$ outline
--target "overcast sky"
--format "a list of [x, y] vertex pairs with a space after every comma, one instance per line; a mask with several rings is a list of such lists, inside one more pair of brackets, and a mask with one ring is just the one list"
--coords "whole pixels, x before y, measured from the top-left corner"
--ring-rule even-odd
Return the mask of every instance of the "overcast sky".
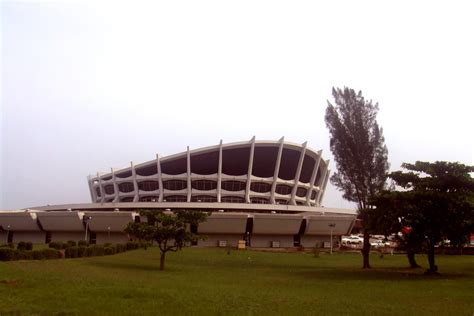
[[[324, 116], [332, 86], [346, 86], [362, 91], [366, 98], [379, 102], [378, 123], [383, 127], [392, 170], [397, 170], [402, 162], [447, 160], [473, 164], [474, 48], [473, 1], [223, 1], [130, 1], [121, 3], [89, 1], [61, 2], [1, 2], [1, 193], [0, 209], [14, 209], [50, 204], [90, 202], [86, 175], [153, 159], [156, 153], [166, 155], [184, 151], [188, 145], [192, 148], [250, 139], [254, 135], [259, 139], [278, 139], [283, 136], [289, 141], [308, 144], [313, 149], [323, 149], [324, 159], [332, 159]], [[329, 207], [351, 207], [334, 187], [330, 186], [322, 204]]]

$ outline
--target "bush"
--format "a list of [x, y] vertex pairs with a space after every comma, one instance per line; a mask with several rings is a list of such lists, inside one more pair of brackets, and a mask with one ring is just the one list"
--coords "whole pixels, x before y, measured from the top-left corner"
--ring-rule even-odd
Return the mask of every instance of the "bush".
[[88, 242], [84, 240], [80, 240], [79, 242], [78, 240], [78, 246], [88, 247], [89, 245], [89, 243]]
[[22, 241], [20, 241], [17, 245], [17, 250], [26, 250], [26, 242]]
[[1, 249], [0, 247], [0, 260], [3, 261], [10, 261], [15, 260], [16, 256], [16, 250], [9, 248], [11, 247], [6, 248], [2, 247]]
[[116, 251], [116, 253], [121, 253], [127, 251], [126, 245], [124, 244], [117, 244], [115, 245]]
[[88, 256], [92, 257], [95, 256], [103, 256], [104, 254], [104, 247], [102, 246], [97, 245], [93, 245], [93, 246], [88, 247]]
[[15, 260], [34, 260], [33, 251], [29, 250], [17, 250], [15, 254]]
[[77, 257], [81, 258], [82, 257], [86, 257], [87, 255], [87, 247], [83, 246], [78, 246], [80, 247], [76, 247], [78, 248]]
[[132, 250], [138, 249], [139, 247], [139, 243], [137, 242], [130, 241], [126, 243], [126, 249], [127, 251]]
[[75, 241], [71, 240], [70, 240], [68, 241], [67, 242], [67, 247], [73, 247], [77, 245]]
[[68, 258], [77, 258], [78, 256], [78, 247], [76, 246], [72, 246], [74, 247], [69, 247], [65, 249], [65, 257]]
[[104, 247], [104, 255], [112, 255], [116, 253], [116, 248], [114, 247]]
[[43, 254], [44, 259], [56, 259], [61, 258], [61, 256], [60, 251], [54, 249], [50, 249], [46, 248], [47, 249], [38, 250], [41, 251]]
[[67, 244], [64, 243], [60, 241], [56, 241], [58, 242], [50, 242], [49, 244], [49, 248], [58, 249], [56, 250], [66, 249]]

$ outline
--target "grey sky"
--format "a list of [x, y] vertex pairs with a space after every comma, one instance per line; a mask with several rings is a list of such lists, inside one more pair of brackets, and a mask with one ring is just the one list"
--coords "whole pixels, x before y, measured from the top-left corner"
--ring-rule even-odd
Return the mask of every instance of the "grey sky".
[[[287, 141], [307, 142], [313, 149], [323, 149], [324, 158], [331, 159], [328, 133], [324, 123], [326, 100], [331, 100], [331, 87], [345, 85], [362, 91], [365, 97], [380, 103], [378, 120], [384, 129], [392, 169], [398, 169], [401, 163], [419, 160], [450, 160], [473, 164], [474, 148], [472, 120], [473, 116], [474, 30], [473, 8], [469, 1], [331, 1], [327, 3], [311, 1], [185, 1], [124, 3], [87, 1], [63, 2], [1, 2], [1, 188], [0, 209], [12, 209], [40, 205], [91, 201], [85, 177], [90, 174], [152, 159], [156, 152], [165, 155], [203, 146], [249, 139], [254, 135], [259, 139], [278, 139], [284, 135]], [[322, 204], [335, 207], [350, 206], [331, 185]]]

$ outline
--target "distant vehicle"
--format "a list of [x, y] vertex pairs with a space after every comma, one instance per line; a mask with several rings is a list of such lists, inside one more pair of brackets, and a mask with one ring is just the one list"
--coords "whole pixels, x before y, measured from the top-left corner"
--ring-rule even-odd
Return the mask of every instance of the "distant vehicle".
[[382, 240], [377, 240], [379, 239], [375, 240], [374, 240], [370, 242], [371, 247], [378, 248], [380, 248], [385, 247], [390, 245], [390, 243], [389, 242], [385, 242]]
[[362, 244], [364, 239], [360, 237], [355, 235], [350, 235], [352, 236], [343, 236], [341, 240], [341, 244], [344, 246], [355, 245], [360, 245]]

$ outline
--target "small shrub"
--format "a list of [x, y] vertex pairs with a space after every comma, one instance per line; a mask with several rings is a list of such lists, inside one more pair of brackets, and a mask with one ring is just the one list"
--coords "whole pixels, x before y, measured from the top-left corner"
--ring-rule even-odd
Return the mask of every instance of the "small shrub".
[[126, 249], [127, 251], [132, 250], [138, 249], [139, 247], [139, 243], [137, 242], [130, 241], [126, 243]]
[[15, 260], [17, 251], [9, 247], [7, 248], [2, 248], [4, 247], [0, 248], [0, 260], [3, 261], [10, 261]]
[[79, 242], [78, 240], [78, 246], [88, 247], [89, 245], [89, 243], [88, 242], [84, 240], [80, 240]]
[[50, 242], [49, 244], [49, 248], [58, 249], [56, 250], [64, 249], [66, 248], [66, 244], [62, 242], [58, 241], [56, 242]]
[[41, 260], [46, 259], [45, 256], [44, 252], [41, 250], [35, 250], [33, 251], [32, 252], [32, 259], [37, 260]]
[[112, 247], [113, 246], [112, 243], [108, 243], [110, 242], [103, 244], [104, 248], [108, 247]]
[[81, 258], [82, 257], [86, 257], [87, 255], [87, 247], [84, 246], [80, 246], [76, 248], [78, 248], [77, 255], [77, 257]]
[[70, 240], [68, 241], [67, 242], [67, 247], [73, 247], [77, 245], [75, 241], [71, 240]]
[[15, 260], [32, 260], [34, 259], [33, 255], [33, 251], [25, 250], [17, 250], [15, 254]]
[[88, 247], [88, 256], [94, 257], [92, 256], [103, 256], [104, 254], [104, 247], [102, 246], [97, 245], [93, 245], [93, 246]]
[[116, 253], [116, 248], [114, 247], [104, 247], [104, 255], [112, 255]]
[[116, 253], [121, 253], [127, 251], [126, 245], [122, 244], [116, 244], [115, 247], [116, 249]]
[[68, 258], [77, 258], [78, 256], [78, 248], [77, 246], [73, 246], [65, 249], [65, 257]]
[[55, 249], [51, 249], [45, 248], [47, 249], [38, 250], [41, 251], [44, 259], [57, 259], [61, 257], [60, 251]]
[[17, 245], [17, 250], [26, 250], [26, 242], [22, 241], [20, 241]]
[[30, 250], [29, 251], [33, 250], [33, 243], [31, 242], [26, 242], [26, 250]]

